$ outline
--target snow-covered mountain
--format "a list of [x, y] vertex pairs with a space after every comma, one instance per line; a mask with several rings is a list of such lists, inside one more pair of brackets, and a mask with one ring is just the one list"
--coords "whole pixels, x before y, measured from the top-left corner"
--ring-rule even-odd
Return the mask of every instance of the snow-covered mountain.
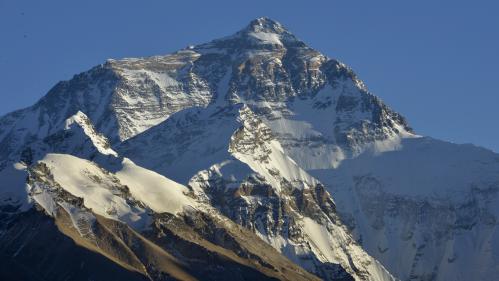
[[[58, 84], [35, 105], [3, 116], [0, 120], [0, 260], [13, 270], [0, 270], [0, 277], [30, 280], [108, 280], [111, 276], [134, 280], [459, 280], [494, 280], [499, 278], [499, 248], [496, 229], [499, 213], [499, 155], [478, 147], [448, 143], [416, 135], [404, 118], [371, 93], [349, 67], [310, 48], [278, 23], [268, 18], [258, 18], [233, 35], [181, 50], [172, 54], [145, 58], [112, 60]], [[45, 246], [50, 239], [57, 239], [63, 247], [55, 249]], [[95, 264], [107, 264], [103, 271]]]

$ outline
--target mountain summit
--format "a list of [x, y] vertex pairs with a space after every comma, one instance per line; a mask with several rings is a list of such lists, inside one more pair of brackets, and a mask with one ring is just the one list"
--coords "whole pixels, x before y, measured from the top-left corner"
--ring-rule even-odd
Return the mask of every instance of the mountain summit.
[[[499, 278], [497, 236], [499, 176], [499, 156], [490, 151], [469, 145], [456, 145], [417, 135], [402, 115], [393, 110], [370, 91], [349, 67], [316, 51], [295, 37], [279, 23], [267, 18], [258, 18], [233, 35], [160, 56], [111, 60], [57, 84], [33, 106], [0, 117], [0, 234], [1, 263], [9, 265], [9, 270], [0, 269], [0, 277], [7, 279], [38, 280], [106, 280], [119, 278], [133, 280], [490, 280]], [[47, 241], [58, 241], [62, 247], [50, 248]]]
[[256, 32], [273, 33], [277, 34], [288, 33], [288, 31], [279, 23], [267, 17], [261, 17], [251, 21], [248, 26], [244, 29], [244, 31], [249, 32]]
[[213, 40], [211, 46], [226, 47], [233, 47], [241, 49], [254, 48], [265, 46], [268, 48], [282, 48], [289, 45], [298, 44], [305, 48], [305, 44], [299, 40], [279, 23], [271, 19], [265, 17], [261, 17], [252, 21], [243, 29], [231, 36], [219, 39]]

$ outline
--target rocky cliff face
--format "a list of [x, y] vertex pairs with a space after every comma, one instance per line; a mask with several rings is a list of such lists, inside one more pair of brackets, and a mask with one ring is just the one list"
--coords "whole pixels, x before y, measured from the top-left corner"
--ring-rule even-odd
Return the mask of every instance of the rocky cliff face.
[[[496, 239], [499, 157], [492, 152], [470, 146], [460, 146], [417, 136], [402, 117], [371, 93], [351, 69], [309, 47], [275, 21], [261, 17], [233, 35], [181, 50], [169, 55], [133, 59], [111, 60], [56, 86], [34, 106], [8, 114], [0, 119], [0, 242], [6, 253], [1, 260], [20, 268], [28, 267], [36, 257], [26, 254], [40, 246], [30, 241], [30, 237], [43, 240], [50, 236], [66, 241], [66, 251], [56, 251], [41, 247], [41, 258], [76, 254], [75, 260], [67, 260], [69, 268], [76, 268], [79, 261], [90, 264], [105, 261], [112, 265], [101, 275], [84, 266], [75, 274], [55, 268], [53, 261], [36, 268], [37, 275], [57, 280], [79, 276], [103, 280], [114, 274], [137, 280], [245, 280], [249, 279], [314, 280], [470, 280], [478, 276], [485, 281], [498, 277]], [[44, 229], [30, 232], [27, 226], [32, 222]], [[22, 238], [12, 245], [18, 231]], [[33, 275], [25, 280], [37, 280]]]

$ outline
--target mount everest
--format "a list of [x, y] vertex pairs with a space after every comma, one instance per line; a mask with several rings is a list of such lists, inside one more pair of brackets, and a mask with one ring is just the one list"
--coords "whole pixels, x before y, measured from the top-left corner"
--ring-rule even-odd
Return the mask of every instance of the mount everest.
[[[499, 249], [497, 232], [499, 176], [499, 155], [477, 146], [453, 144], [417, 135], [402, 115], [393, 110], [372, 94], [349, 67], [312, 49], [278, 23], [268, 18], [258, 18], [236, 34], [162, 56], [110, 60], [55, 86], [33, 106], [0, 117], [0, 221], [1, 277], [8, 280], [106, 280], [113, 278], [132, 280], [495, 280], [499, 277]], [[50, 247], [55, 240], [59, 247]]]

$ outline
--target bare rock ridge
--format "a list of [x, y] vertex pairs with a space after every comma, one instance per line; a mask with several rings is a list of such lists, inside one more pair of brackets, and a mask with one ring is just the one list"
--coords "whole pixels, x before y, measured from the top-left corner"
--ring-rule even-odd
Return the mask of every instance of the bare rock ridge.
[[[402, 116], [373, 95], [349, 67], [310, 48], [279, 23], [268, 18], [257, 18], [235, 34], [161, 56], [111, 60], [58, 84], [33, 106], [10, 113], [0, 118], [0, 260], [9, 269], [0, 269], [0, 278], [23, 280], [108, 280], [112, 278], [135, 280], [492, 280], [499, 278], [498, 220], [499, 154], [470, 145], [457, 145], [417, 135]], [[46, 246], [54, 240], [62, 245], [57, 249]]]

